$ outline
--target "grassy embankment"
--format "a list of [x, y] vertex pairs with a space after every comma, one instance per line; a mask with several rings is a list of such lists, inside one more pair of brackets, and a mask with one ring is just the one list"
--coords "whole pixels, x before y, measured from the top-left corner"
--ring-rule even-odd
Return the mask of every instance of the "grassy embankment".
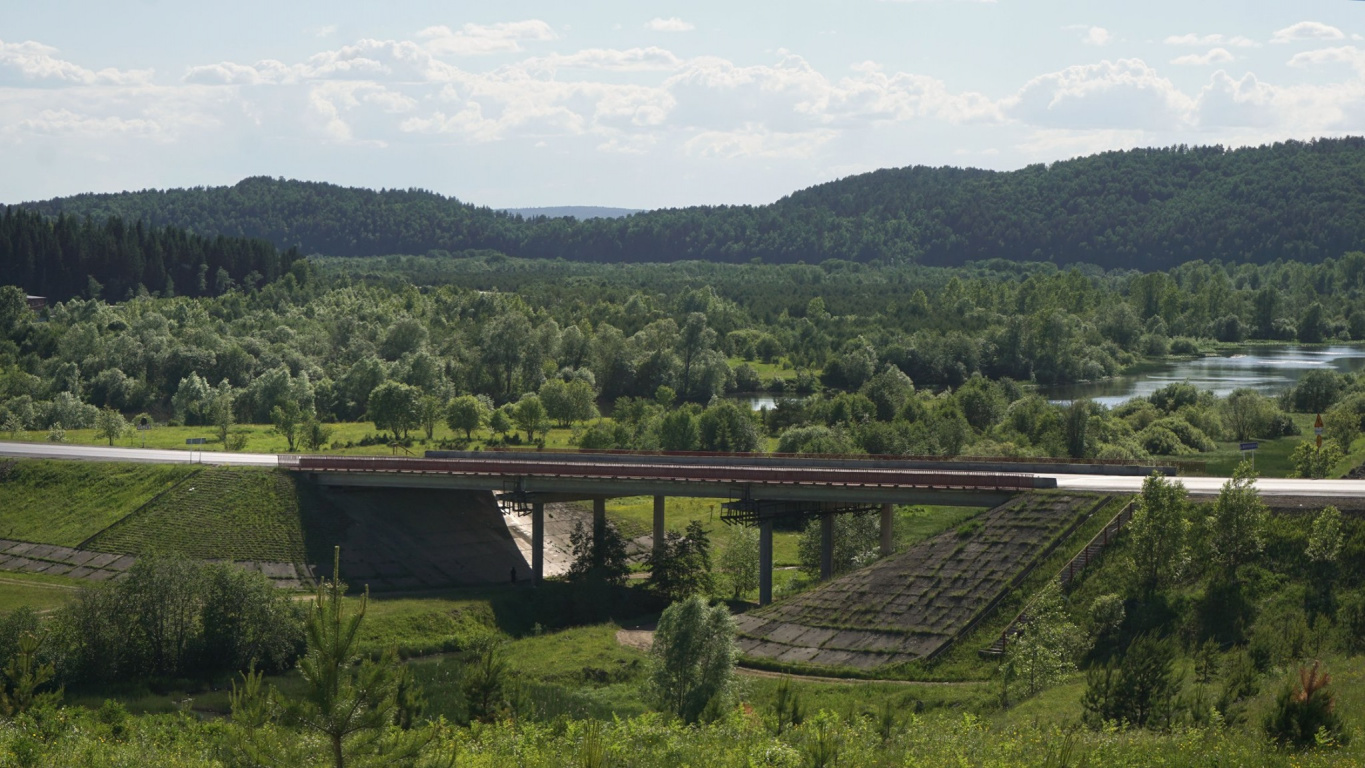
[[12, 474], [0, 486], [0, 538], [74, 547], [151, 499], [194, 471], [192, 467], [173, 465], [125, 464], [24, 460], [18, 462]]
[[176, 553], [203, 559], [257, 560], [295, 563], [305, 561], [304, 529], [298, 488], [293, 477], [283, 472], [248, 468], [205, 468], [86, 541], [83, 547], [99, 551], [126, 554]]

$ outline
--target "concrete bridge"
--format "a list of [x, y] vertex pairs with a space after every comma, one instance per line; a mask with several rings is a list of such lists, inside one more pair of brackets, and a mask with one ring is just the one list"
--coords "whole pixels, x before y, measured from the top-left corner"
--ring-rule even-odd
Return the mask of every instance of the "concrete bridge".
[[773, 523], [782, 517], [820, 517], [822, 540], [821, 571], [826, 578], [832, 573], [833, 519], [835, 514], [881, 511], [881, 550], [888, 555], [892, 545], [892, 509], [895, 504], [997, 506], [1018, 493], [1058, 487], [1056, 479], [1022, 472], [987, 471], [967, 465], [950, 469], [914, 466], [914, 462], [743, 456], [431, 452], [425, 458], [280, 456], [279, 467], [306, 474], [321, 486], [439, 488], [492, 491], [502, 503], [532, 517], [532, 570], [537, 584], [544, 575], [544, 504], [553, 502], [592, 501], [595, 537], [600, 539], [606, 529], [605, 502], [613, 497], [652, 496], [654, 500], [653, 533], [656, 548], [664, 539], [664, 510], [668, 496], [727, 498], [721, 518], [727, 522], [757, 526], [760, 532], [760, 604], [771, 601]]
[[[892, 459], [829, 459], [740, 455], [638, 455], [607, 453], [430, 452], [422, 459], [303, 456], [0, 442], [0, 457], [160, 463], [191, 463], [277, 467], [312, 474], [322, 484], [347, 486], [454, 488], [493, 491], [501, 500], [532, 516], [533, 528], [542, 532], [534, 548], [538, 574], [543, 574], [543, 504], [550, 501], [593, 501], [596, 533], [604, 530], [606, 498], [644, 495], [655, 496], [654, 541], [662, 541], [664, 500], [669, 496], [728, 497], [724, 519], [759, 526], [761, 532], [763, 603], [771, 596], [771, 521], [784, 514], [821, 516], [827, 546], [834, 513], [882, 509], [883, 548], [890, 548], [890, 504], [995, 506], [1017, 493], [1040, 488], [1111, 494], [1139, 493], [1146, 475], [1161, 468], [1005, 459], [936, 461]], [[1365, 480], [1260, 478], [1255, 486], [1262, 497], [1288, 504], [1307, 499], [1328, 502], [1365, 499]], [[1183, 477], [1179, 480], [1193, 497], [1215, 497], [1227, 477]]]

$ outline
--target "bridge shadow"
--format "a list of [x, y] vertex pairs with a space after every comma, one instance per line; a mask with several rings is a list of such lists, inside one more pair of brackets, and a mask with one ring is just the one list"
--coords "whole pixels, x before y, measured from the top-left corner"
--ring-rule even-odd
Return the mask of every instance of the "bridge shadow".
[[414, 590], [459, 586], [505, 584], [530, 580], [531, 570], [527, 557], [489, 492], [416, 489], [323, 488], [301, 481], [300, 488], [305, 552], [318, 577], [330, 577], [333, 548], [341, 546], [342, 577], [354, 586], [368, 585], [372, 590]]

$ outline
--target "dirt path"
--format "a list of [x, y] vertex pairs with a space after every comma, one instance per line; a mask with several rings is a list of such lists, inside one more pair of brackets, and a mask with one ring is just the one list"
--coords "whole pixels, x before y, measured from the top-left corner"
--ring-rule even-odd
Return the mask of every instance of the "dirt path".
[[619, 645], [646, 652], [652, 648], [654, 631], [652, 627], [648, 629], [639, 628], [635, 629], [619, 629], [615, 636]]
[[902, 686], [947, 687], [970, 687], [987, 685], [989, 681], [913, 681], [889, 679], [844, 678], [786, 673], [739, 666], [735, 669], [741, 675], [758, 678], [784, 679], [825, 683], [846, 684], [882, 684]]
[[[903, 686], [968, 687], [986, 685], [985, 681], [914, 681], [879, 679], [847, 678], [794, 674], [737, 666], [736, 671], [745, 677], [780, 679], [784, 678], [804, 681], [840, 684], [870, 684], [877, 683]], [[652, 648], [655, 626], [651, 624], [632, 628], [619, 629], [616, 633], [616, 641], [622, 646], [647, 652]]]
[[7, 584], [38, 588], [73, 591], [79, 588], [77, 586], [25, 580], [10, 578], [0, 577], [0, 584]]

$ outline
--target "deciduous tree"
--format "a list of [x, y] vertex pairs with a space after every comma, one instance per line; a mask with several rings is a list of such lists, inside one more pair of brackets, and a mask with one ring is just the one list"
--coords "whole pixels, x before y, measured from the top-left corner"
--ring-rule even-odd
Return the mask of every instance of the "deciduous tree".
[[650, 690], [659, 707], [689, 723], [699, 720], [708, 707], [722, 700], [731, 688], [735, 655], [735, 623], [724, 604], [710, 606], [702, 596], [693, 596], [685, 601], [672, 604], [661, 614], [651, 650]]

